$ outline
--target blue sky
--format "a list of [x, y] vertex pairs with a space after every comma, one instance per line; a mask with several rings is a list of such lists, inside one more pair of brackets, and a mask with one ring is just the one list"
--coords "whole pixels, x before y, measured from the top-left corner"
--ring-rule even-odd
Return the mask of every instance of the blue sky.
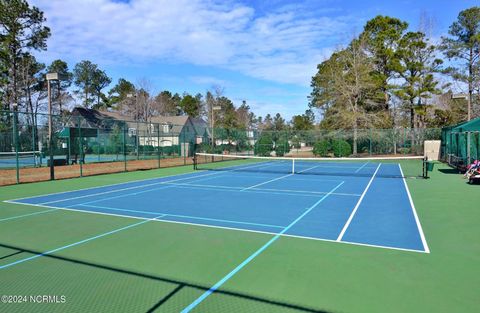
[[38, 54], [39, 61], [48, 63], [57, 58], [66, 60], [71, 68], [79, 61], [88, 59], [97, 64], [113, 79], [114, 84], [121, 76], [135, 83], [147, 82], [153, 94], [165, 89], [174, 92], [204, 93], [214, 85], [223, 86], [225, 94], [238, 105], [245, 99], [256, 114], [261, 115], [280, 113], [287, 118], [302, 113], [307, 109], [310, 79], [316, 73], [316, 65], [326, 58], [336, 49], [348, 43], [354, 34], [360, 33], [366, 21], [380, 14], [393, 16], [409, 22], [411, 30], [418, 30], [420, 17], [426, 15], [433, 25], [429, 34], [434, 41], [444, 35], [460, 11], [475, 5], [479, 5], [478, 1], [463, 0], [449, 1], [444, 0], [350, 1], [317, 0], [308, 1], [255, 1], [141, 0], [76, 0], [35, 0], [30, 2], [44, 11], [53, 34], [48, 42], [48, 51]]

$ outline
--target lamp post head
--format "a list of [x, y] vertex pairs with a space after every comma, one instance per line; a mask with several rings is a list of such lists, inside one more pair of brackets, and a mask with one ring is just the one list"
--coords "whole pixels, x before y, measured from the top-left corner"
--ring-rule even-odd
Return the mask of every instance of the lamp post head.
[[47, 73], [46, 76], [47, 81], [54, 80], [59, 80], [59, 76], [58, 73]]

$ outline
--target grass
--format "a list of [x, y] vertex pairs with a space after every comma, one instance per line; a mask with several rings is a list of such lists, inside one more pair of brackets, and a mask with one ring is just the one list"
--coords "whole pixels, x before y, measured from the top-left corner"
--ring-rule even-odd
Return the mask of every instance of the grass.
[[[480, 265], [480, 186], [471, 186], [442, 164], [437, 164], [429, 180], [407, 180], [430, 250], [430, 254], [415, 253], [285, 237], [281, 238], [196, 308], [199, 312], [476, 312], [479, 305]], [[30, 261], [0, 270], [0, 295], [64, 295], [66, 302], [54, 304], [0, 304], [0, 312], [179, 312], [270, 239], [270, 235], [157, 222], [147, 223]], [[138, 222], [133, 219], [59, 210], [43, 214], [0, 222], [0, 266], [53, 249]], [[31, 196], [189, 172], [192, 166], [97, 176], [58, 181], [0, 187], [0, 200]], [[0, 219], [36, 212], [42, 208], [0, 202]]]

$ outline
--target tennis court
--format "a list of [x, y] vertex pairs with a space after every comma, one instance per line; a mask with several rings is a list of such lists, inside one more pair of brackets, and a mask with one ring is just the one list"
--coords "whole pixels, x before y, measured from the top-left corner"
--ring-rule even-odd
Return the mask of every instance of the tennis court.
[[429, 252], [400, 164], [396, 163], [384, 163], [366, 160], [352, 163], [296, 161], [297, 174], [314, 174], [310, 175], [300, 175], [289, 173], [292, 162], [257, 158], [251, 158], [246, 165], [244, 160], [229, 160], [214, 167], [215, 171], [199, 171], [189, 174], [96, 188], [15, 200], [9, 202], [49, 208], [44, 212], [49, 212], [53, 209], [76, 210], [93, 213], [118, 215], [157, 221], [183, 223], [226, 228], [234, 230], [251, 231], [313, 239], [374, 246], [423, 252]]

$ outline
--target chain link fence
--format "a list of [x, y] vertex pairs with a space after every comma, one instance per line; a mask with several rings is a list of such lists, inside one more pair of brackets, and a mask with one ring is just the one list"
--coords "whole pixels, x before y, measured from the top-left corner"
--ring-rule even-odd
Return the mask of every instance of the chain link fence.
[[[193, 163], [192, 156], [197, 152], [227, 154], [277, 156], [293, 157], [324, 156], [350, 156], [356, 143], [358, 156], [379, 155], [423, 155], [423, 141], [440, 139], [441, 133], [440, 129], [380, 129], [349, 131], [330, 131], [324, 130], [296, 131], [292, 130], [276, 131], [247, 130], [214, 128], [215, 139], [212, 145], [212, 130], [207, 127], [200, 129], [186, 125], [175, 125], [163, 123], [150, 123], [120, 120], [112, 118], [89, 120], [80, 115], [51, 115], [52, 131], [51, 143], [49, 137], [49, 115], [40, 113], [36, 114], [20, 112], [0, 111], [0, 185], [88, 176], [92, 175], [188, 165]], [[50, 171], [50, 164], [53, 164], [53, 177]]]

